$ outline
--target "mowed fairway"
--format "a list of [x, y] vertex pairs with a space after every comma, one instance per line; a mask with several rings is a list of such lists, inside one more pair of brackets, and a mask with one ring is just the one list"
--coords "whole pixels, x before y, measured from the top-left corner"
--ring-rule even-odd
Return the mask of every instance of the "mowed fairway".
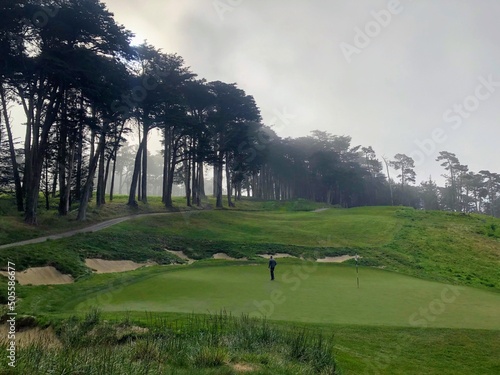
[[315, 323], [464, 328], [487, 329], [500, 329], [498, 314], [500, 310], [500, 294], [462, 286], [458, 287], [431, 281], [427, 281], [377, 269], [365, 268], [360, 269], [360, 289], [356, 288], [356, 276], [354, 267], [287, 260], [280, 260], [277, 270], [277, 280], [270, 282], [265, 264], [230, 264], [215, 260], [203, 266], [189, 266], [165, 270], [109, 293], [106, 298], [96, 298], [99, 294], [88, 295], [86, 301], [78, 304], [77, 309], [87, 309], [90, 301], [105, 311], [135, 311], [200, 313], [217, 312], [223, 309], [235, 315], [245, 313], [254, 316], [265, 316], [271, 319]]

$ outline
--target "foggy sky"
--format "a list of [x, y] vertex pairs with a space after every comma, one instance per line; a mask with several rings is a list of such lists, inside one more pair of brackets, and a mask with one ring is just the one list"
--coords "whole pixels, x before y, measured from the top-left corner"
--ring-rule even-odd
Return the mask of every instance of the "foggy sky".
[[[354, 145], [372, 146], [379, 157], [383, 155], [392, 158], [397, 152], [413, 156], [417, 163], [417, 183], [431, 176], [442, 183], [440, 176], [444, 171], [435, 160], [439, 151], [445, 150], [456, 153], [461, 162], [477, 173], [482, 169], [500, 172], [499, 128], [500, 80], [500, 4], [498, 0], [467, 1], [461, 0], [394, 0], [390, 1], [306, 0], [105, 0], [117, 21], [136, 34], [135, 42], [139, 43], [145, 40], [168, 53], [178, 53], [200, 78], [236, 83], [249, 94], [254, 96], [267, 125], [275, 124], [275, 129], [280, 136], [307, 136], [311, 130], [319, 129], [338, 135], [351, 135]], [[416, 145], [420, 140], [427, 148], [426, 153]], [[358, 50], [347, 57], [342, 45], [351, 51]], [[359, 31], [373, 35], [359, 38]]]

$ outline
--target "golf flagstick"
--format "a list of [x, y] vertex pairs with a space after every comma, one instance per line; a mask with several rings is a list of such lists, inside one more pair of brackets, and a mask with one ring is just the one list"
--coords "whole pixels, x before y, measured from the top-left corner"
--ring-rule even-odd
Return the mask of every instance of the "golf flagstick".
[[358, 256], [356, 253], [355, 257], [356, 265], [356, 269], [357, 283], [357, 287], [359, 290], [359, 277], [358, 262]]

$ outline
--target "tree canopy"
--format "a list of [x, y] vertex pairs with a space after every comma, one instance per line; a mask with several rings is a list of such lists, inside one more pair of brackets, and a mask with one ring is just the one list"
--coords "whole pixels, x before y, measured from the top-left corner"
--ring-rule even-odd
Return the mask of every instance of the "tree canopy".
[[[343, 207], [370, 205], [402, 204], [422, 208], [500, 215], [500, 174], [484, 170], [472, 173], [452, 152], [442, 151], [436, 159], [445, 170], [446, 186], [440, 187], [430, 178], [417, 186], [414, 159], [400, 152], [387, 161], [387, 177], [372, 146], [353, 145], [351, 136], [333, 134], [320, 130], [299, 138], [283, 138], [263, 122], [256, 100], [235, 83], [209, 82], [193, 73], [180, 55], [164, 52], [146, 42], [137, 46], [130, 44], [133, 33], [118, 23], [100, 0], [14, 0], [0, 3], [0, 12], [4, 15], [0, 31], [0, 190], [15, 196], [18, 209], [23, 212], [27, 223], [36, 225], [41, 193], [48, 200], [49, 195], [59, 197], [59, 215], [67, 215], [72, 205], [78, 205], [78, 218], [84, 221], [88, 202], [95, 197], [97, 205], [105, 204], [106, 191], [112, 200], [115, 187], [122, 193], [127, 186], [129, 206], [147, 203], [149, 193], [160, 194], [166, 207], [172, 208], [172, 196], [181, 186], [188, 205], [201, 205], [205, 195], [208, 174], [212, 174], [211, 186], [217, 207], [223, 207], [223, 193], [227, 198], [227, 205], [234, 206], [244, 193], [254, 198], [279, 200], [305, 198]], [[10, 110], [15, 104], [24, 110], [25, 135], [23, 140], [13, 139]], [[162, 136], [162, 153], [151, 154], [147, 140], [153, 132]], [[126, 145], [126, 136], [134, 132], [139, 140], [138, 145]], [[397, 181], [389, 177], [389, 165], [397, 171]]]

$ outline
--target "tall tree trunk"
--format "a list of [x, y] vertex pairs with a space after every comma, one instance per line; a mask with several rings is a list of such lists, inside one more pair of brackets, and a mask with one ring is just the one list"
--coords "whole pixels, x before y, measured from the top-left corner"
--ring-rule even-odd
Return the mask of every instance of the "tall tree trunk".
[[16, 159], [16, 155], [14, 145], [9, 116], [7, 112], [7, 104], [4, 91], [3, 85], [0, 85], [0, 95], [2, 106], [2, 110], [6, 128], [8, 139], [10, 158], [12, 165], [15, 188], [15, 191], [17, 210], [22, 211], [24, 210], [23, 197], [23, 191], [20, 177], [18, 164]]
[[81, 115], [79, 119], [78, 132], [77, 136], [78, 148], [77, 147], [78, 160], [76, 176], [75, 199], [79, 201], [81, 197], [81, 190], [83, 162], [84, 159], [83, 154], [83, 149], [84, 129], [83, 125], [84, 121], [84, 98], [82, 94], [80, 97], [80, 111]]
[[69, 157], [68, 170], [67, 180], [65, 193], [64, 197], [65, 211], [67, 214], [70, 210], [71, 202], [71, 183], [73, 176], [74, 162], [76, 145], [74, 142], [71, 146]]
[[[106, 135], [107, 134], [103, 133], [99, 143], [99, 147], [103, 142], [103, 146], [99, 150], [98, 174], [97, 183], [96, 202], [96, 206], [99, 207], [105, 204], [105, 153]], [[107, 129], [107, 124], [105, 126]]]
[[[168, 171], [168, 175], [167, 179], [168, 179], [165, 203], [166, 208], [172, 208], [173, 206], [172, 198], [173, 186], [173, 180], [175, 169], [175, 165], [171, 164], [169, 169]], [[175, 158], [175, 155], [172, 156]]]
[[[141, 169], [141, 163], [139, 163], [139, 167], [137, 170], [138, 175], [136, 183], [137, 184], [136, 188], [137, 194], [137, 201], [140, 201], [141, 199], [141, 182], [142, 178]], [[139, 125], [139, 145], [142, 145], [143, 140], [141, 136], [141, 128]], [[136, 169], [134, 164], [134, 173]], [[142, 160], [142, 153], [141, 155], [141, 162]]]
[[169, 180], [168, 182], [169, 169], [171, 157], [171, 141], [172, 143], [170, 128], [165, 126], [164, 133], [164, 141], [163, 160], [163, 164], [162, 199], [162, 203], [166, 204], [166, 199], [168, 191], [168, 186]]
[[[108, 179], [110, 175], [109, 171], [111, 163], [114, 158], [113, 150], [107, 159], [106, 162], [106, 163], [104, 175], [104, 185], [105, 189], [104, 190], [104, 195], [105, 193], [106, 188], [108, 185]], [[113, 176], [112, 179], [113, 181]], [[112, 200], [111, 198], [110, 200]]]
[[214, 188], [216, 188], [216, 207], [218, 208], [222, 208], [223, 206], [222, 198], [223, 170], [223, 156], [222, 152], [219, 152], [219, 156], [217, 162], [217, 175], [215, 179], [215, 183]]
[[129, 197], [127, 205], [134, 207], [137, 207], [138, 204], [136, 198], [135, 200], [136, 193], [139, 177], [141, 162], [142, 151], [143, 147], [143, 143], [141, 142], [137, 151], [134, 165], [134, 169], [132, 177], [132, 181], [130, 187]]
[[[120, 141], [125, 125], [124, 120], [121, 125], [120, 130], [118, 136], [115, 131], [115, 140], [111, 154], [107, 162], [105, 180], [105, 186], [107, 186], [107, 180], [109, 176], [109, 166], [112, 159], [113, 165], [111, 177], [110, 194], [110, 201], [114, 200], [113, 199], [114, 181], [115, 181], [116, 165], [117, 153], [120, 145]], [[116, 126], [115, 129], [116, 132]]]
[[172, 208], [173, 206], [172, 198], [173, 188], [173, 184], [175, 168], [177, 163], [177, 157], [178, 143], [181, 139], [179, 138], [174, 141], [170, 143], [169, 151], [171, 155], [168, 165], [167, 182], [166, 190], [165, 205], [166, 208]]
[[242, 183], [243, 182], [239, 181], [236, 186], [235, 194], [236, 196], [236, 200], [239, 201], [241, 200], [242, 196]]
[[233, 202], [232, 201], [232, 184], [231, 173], [228, 160], [230, 159], [227, 155], [226, 158], [226, 163], [225, 167], [226, 177], [227, 197], [228, 201], [228, 205], [229, 207], [233, 207], [235, 206]]
[[[183, 160], [184, 174], [185, 174], [184, 179], [185, 191], [186, 201], [186, 205], [191, 208], [191, 161], [189, 156], [186, 156], [184, 162]], [[189, 155], [189, 150], [186, 150], [186, 155]], [[188, 147], [187, 142], [185, 147]]]
[[203, 186], [203, 169], [202, 162], [197, 162], [196, 165], [196, 171], [197, 177], [196, 175], [197, 183], [197, 189], [196, 204], [197, 206], [201, 206], [202, 194], [204, 195]]
[[109, 196], [110, 201], [113, 201], [114, 187], [115, 182], [116, 166], [116, 154], [113, 159], [113, 164], [111, 176], [110, 193], [110, 198]]
[[205, 187], [204, 174], [204, 168], [203, 161], [200, 161], [198, 164], [199, 174], [198, 172], [199, 184], [199, 198], [201, 202], [201, 199], [206, 199]]
[[[95, 131], [91, 130], [91, 138], [90, 144], [91, 146], [90, 151], [89, 166], [91, 161], [90, 158], [92, 158], [95, 153]], [[93, 197], [94, 183], [94, 179], [93, 181], [92, 179], [91, 184], [89, 199]]]
[[67, 215], [66, 206], [66, 188], [67, 190], [66, 181], [66, 172], [67, 150], [67, 140], [68, 142], [67, 127], [64, 122], [66, 117], [66, 104], [64, 101], [62, 110], [63, 112], [63, 119], [60, 124], [59, 138], [58, 147], [58, 156], [57, 160], [58, 168], [57, 168], [59, 176], [59, 205], [58, 207], [59, 215], [63, 216]]
[[162, 203], [166, 203], [167, 190], [168, 180], [168, 175], [169, 167], [168, 169], [169, 157], [166, 145], [165, 145], [163, 156], [163, 165], [162, 186]]
[[22, 184], [23, 188], [23, 199], [27, 198], [26, 197], [26, 189], [28, 176], [32, 174], [31, 169], [31, 164], [27, 161], [31, 160], [31, 143], [33, 127], [34, 115], [34, 103], [33, 94], [32, 92], [28, 98], [25, 97], [23, 89], [17, 87], [18, 93], [21, 99], [21, 103], [26, 116], [26, 129], [24, 143], [24, 155], [25, 165]]
[[93, 184], [93, 181], [97, 166], [101, 153], [101, 149], [104, 148], [105, 142], [105, 129], [103, 129], [103, 133], [100, 140], [95, 154], [91, 154], [91, 158], [89, 168], [88, 176], [85, 184], [83, 190], [80, 202], [77, 218], [78, 221], [82, 221], [86, 220], [86, 214]]
[[141, 193], [141, 197], [140, 199], [143, 203], [147, 203], [147, 150], [148, 152], [147, 145], [147, 139], [148, 137], [149, 125], [147, 124], [144, 125], [143, 136], [142, 161], [142, 177], [141, 184], [142, 188]]
[[[30, 152], [30, 160], [26, 160], [26, 164], [30, 164], [26, 178], [26, 189], [25, 222], [31, 225], [37, 225], [37, 209], [40, 187], [40, 183], [42, 172], [43, 162], [45, 158], [45, 152], [47, 147], [49, 132], [55, 120], [59, 109], [60, 101], [58, 88], [54, 88], [51, 93], [50, 98], [44, 106], [42, 95], [39, 96], [37, 104], [36, 117], [34, 121], [32, 142], [32, 146]], [[42, 113], [42, 107], [45, 108], [45, 117], [43, 123], [41, 119]]]
[[48, 161], [48, 155], [46, 155], [45, 162], [45, 175], [44, 173], [45, 185], [44, 193], [45, 201], [45, 207], [48, 212], [50, 210], [49, 195], [49, 186]]
[[83, 129], [83, 125], [81, 122], [79, 125], [79, 129], [77, 141], [78, 142], [77, 149], [78, 160], [75, 183], [75, 199], [80, 201], [81, 195], [81, 188], [82, 190], [81, 183], [82, 177], [83, 161], [84, 157], [83, 156], [83, 136], [84, 138]]
[[218, 194], [218, 187], [217, 183], [218, 179], [218, 171], [219, 167], [217, 163], [214, 163], [213, 168], [213, 172], [212, 191], [212, 196], [216, 198]]
[[[53, 177], [52, 180], [51, 197], [55, 199], [57, 194], [57, 190], [58, 176], [59, 176], [58, 172], [60, 163], [57, 160], [55, 161], [56, 165], [54, 168], [54, 172], [52, 176]], [[49, 154], [45, 157], [49, 158]]]
[[192, 203], [198, 205], [198, 187], [197, 168], [197, 164], [195, 160], [196, 159], [195, 152], [195, 143], [194, 138], [191, 143], [191, 182], [192, 188], [191, 197]]

